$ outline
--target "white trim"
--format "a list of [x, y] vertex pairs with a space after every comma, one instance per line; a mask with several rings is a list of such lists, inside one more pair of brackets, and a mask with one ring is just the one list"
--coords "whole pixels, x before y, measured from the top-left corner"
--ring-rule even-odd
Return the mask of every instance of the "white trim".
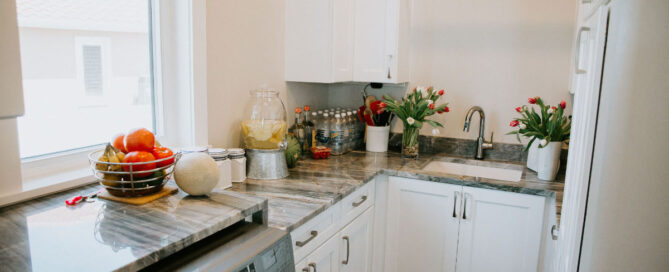
[[194, 144], [199, 146], [203, 146], [208, 144], [207, 82], [207, 66], [206, 27], [206, 0], [192, 0], [191, 25], [191, 39], [192, 43], [191, 50], [191, 71], [193, 98], [193, 121]]
[[602, 72], [608, 13], [608, 6], [596, 7], [597, 12], [593, 13], [594, 17], [584, 20], [583, 24], [591, 29], [586, 47], [585, 51], [591, 52], [585, 62], [590, 64], [587, 68], [587, 82], [582, 89], [575, 91], [572, 128], [570, 141], [562, 211], [558, 239], [557, 261], [555, 271], [577, 271], [579, 262], [584, 221], [595, 136]]
[[[206, 42], [205, 15], [206, 11], [205, 0], [191, 0], [189, 1], [161, 1], [159, 6], [160, 16], [157, 21], [161, 29], [160, 50], [158, 57], [162, 65], [160, 84], [162, 85], [162, 108], [160, 113], [163, 117], [163, 123], [157, 126], [163, 137], [162, 142], [173, 147], [191, 146], [196, 144], [203, 145], [207, 143], [206, 61]], [[153, 0], [152, 4], [159, 1]]]

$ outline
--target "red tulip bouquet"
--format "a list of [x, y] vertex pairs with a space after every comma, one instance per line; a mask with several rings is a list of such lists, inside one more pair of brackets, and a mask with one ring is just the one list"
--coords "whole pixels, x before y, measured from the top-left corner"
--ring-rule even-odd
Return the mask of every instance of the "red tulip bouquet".
[[562, 101], [556, 106], [546, 105], [541, 98], [537, 96], [528, 98], [528, 104], [540, 106], [538, 113], [534, 107], [524, 105], [520, 106], [515, 109], [521, 116], [510, 121], [510, 126], [518, 129], [507, 134], [516, 134], [520, 142], [520, 134], [530, 139], [526, 149], [527, 151], [535, 140], [540, 140], [539, 148], [543, 148], [552, 142], [561, 142], [569, 140], [571, 123], [570, 118], [564, 115], [564, 110], [566, 106], [566, 102]]

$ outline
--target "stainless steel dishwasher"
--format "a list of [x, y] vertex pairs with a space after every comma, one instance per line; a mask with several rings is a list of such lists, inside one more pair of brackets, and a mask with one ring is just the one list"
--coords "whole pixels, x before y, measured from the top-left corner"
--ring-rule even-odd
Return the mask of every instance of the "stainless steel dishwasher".
[[294, 271], [294, 261], [290, 236], [287, 232], [250, 222], [240, 222], [206, 238], [142, 270], [145, 271], [219, 271], [242, 272], [279, 272]]

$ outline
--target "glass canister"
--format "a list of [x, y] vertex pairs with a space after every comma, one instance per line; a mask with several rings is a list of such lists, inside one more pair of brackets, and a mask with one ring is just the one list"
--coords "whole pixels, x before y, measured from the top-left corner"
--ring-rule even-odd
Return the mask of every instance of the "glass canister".
[[285, 106], [279, 97], [277, 91], [270, 89], [260, 89], [251, 91], [251, 104], [247, 107], [248, 115], [247, 120], [242, 121], [242, 137], [245, 149], [262, 149], [267, 150], [284, 149], [286, 145], [286, 134], [287, 126]]

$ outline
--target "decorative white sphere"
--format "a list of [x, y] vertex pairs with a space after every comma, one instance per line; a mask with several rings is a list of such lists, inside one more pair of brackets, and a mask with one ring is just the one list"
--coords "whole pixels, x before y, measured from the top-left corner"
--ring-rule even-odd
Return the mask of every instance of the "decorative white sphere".
[[219, 181], [219, 170], [215, 161], [206, 153], [190, 153], [182, 156], [176, 165], [174, 171], [174, 178], [178, 187], [190, 195], [197, 196], [208, 194], [212, 191]]

